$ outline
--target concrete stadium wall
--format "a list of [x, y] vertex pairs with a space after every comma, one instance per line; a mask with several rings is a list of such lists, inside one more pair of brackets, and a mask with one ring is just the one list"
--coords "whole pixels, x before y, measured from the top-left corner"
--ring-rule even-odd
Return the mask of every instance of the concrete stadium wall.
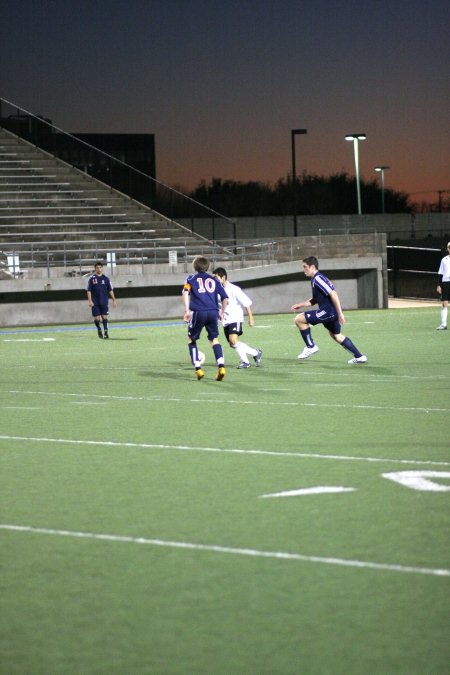
[[[0, 280], [0, 327], [85, 323], [93, 320], [87, 302], [85, 289], [86, 279], [81, 277], [74, 278], [37, 279]], [[184, 270], [167, 274], [153, 274], [134, 276], [117, 275], [112, 278], [118, 303], [116, 310], [110, 305], [111, 320], [116, 321], [167, 319], [182, 319], [183, 309], [181, 289], [187, 275]], [[235, 270], [229, 278], [243, 287], [253, 300], [255, 313], [279, 313], [290, 312], [290, 305], [310, 297], [310, 284], [303, 274], [300, 261]], [[387, 284], [383, 267], [383, 257], [375, 255], [370, 257], [329, 259], [320, 260], [320, 269], [336, 283], [344, 309], [370, 308], [387, 308]]]

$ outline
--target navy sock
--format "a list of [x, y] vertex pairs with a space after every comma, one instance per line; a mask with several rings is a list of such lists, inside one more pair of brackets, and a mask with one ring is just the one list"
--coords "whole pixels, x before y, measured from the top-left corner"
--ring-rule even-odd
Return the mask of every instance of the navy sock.
[[217, 366], [223, 366], [224, 364], [224, 359], [223, 352], [221, 344], [215, 344], [214, 346], [213, 344], [213, 349], [216, 362]]
[[100, 331], [101, 333], [100, 322], [99, 320], [95, 320], [94, 322], [99, 333]]
[[103, 319], [103, 323], [104, 331], [107, 332], [108, 330], [108, 321], [107, 319]]
[[315, 346], [314, 340], [312, 338], [310, 328], [306, 328], [308, 329], [300, 330], [300, 332], [302, 337], [307, 347], [311, 347]]
[[195, 366], [195, 361], [199, 360], [198, 359], [198, 354], [196, 342], [192, 342], [188, 345], [191, 361], [194, 366]]
[[344, 348], [350, 352], [357, 358], [361, 357], [362, 353], [357, 349], [351, 340], [347, 337], [346, 337], [341, 344]]

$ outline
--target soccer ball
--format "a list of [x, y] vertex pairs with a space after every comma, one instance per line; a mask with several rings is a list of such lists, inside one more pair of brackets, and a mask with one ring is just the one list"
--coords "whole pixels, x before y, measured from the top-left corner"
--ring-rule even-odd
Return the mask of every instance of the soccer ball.
[[198, 358], [201, 366], [202, 365], [205, 361], [206, 356], [205, 355], [202, 351], [198, 350]]

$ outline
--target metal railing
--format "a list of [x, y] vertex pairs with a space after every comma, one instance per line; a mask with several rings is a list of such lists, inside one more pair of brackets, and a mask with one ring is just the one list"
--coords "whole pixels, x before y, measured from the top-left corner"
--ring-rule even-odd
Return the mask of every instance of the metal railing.
[[12, 242], [0, 252], [0, 258], [7, 268], [7, 257], [10, 262], [10, 277], [75, 276], [84, 274], [91, 270], [95, 260], [100, 258], [107, 266], [109, 257], [115, 259], [111, 274], [122, 274], [162, 273], [173, 271], [189, 271], [194, 256], [202, 254], [209, 258], [212, 265], [219, 262], [230, 269], [270, 265], [301, 260], [305, 255], [315, 254], [319, 259], [385, 255], [385, 238], [381, 235], [373, 233], [359, 236], [357, 243], [352, 234], [289, 238], [276, 238], [269, 240], [238, 240], [233, 256], [227, 253], [232, 240], [199, 241], [177, 238], [176, 242], [167, 238], [157, 237], [154, 241], [148, 240], [144, 243], [140, 237], [134, 239], [118, 237], [83, 241], [67, 239], [57, 239], [51, 242], [45, 239]]
[[387, 245], [387, 265], [389, 292], [393, 297], [413, 297], [427, 299], [436, 299], [437, 273], [441, 259], [446, 252], [438, 248], [422, 247], [401, 245]]
[[101, 260], [111, 274], [142, 274], [146, 272], [168, 272], [179, 268], [187, 272], [195, 255], [204, 255], [209, 258], [212, 264], [219, 260], [232, 260], [237, 256], [230, 256], [212, 242], [197, 243], [177, 241], [179, 243], [163, 243], [156, 241], [149, 245], [141, 245], [137, 242], [124, 239], [111, 241], [100, 241], [90, 244], [86, 242], [57, 242], [57, 246], [41, 242], [30, 242], [17, 243], [0, 252], [0, 263], [3, 278], [27, 278], [65, 276], [81, 276], [92, 272], [94, 261]]

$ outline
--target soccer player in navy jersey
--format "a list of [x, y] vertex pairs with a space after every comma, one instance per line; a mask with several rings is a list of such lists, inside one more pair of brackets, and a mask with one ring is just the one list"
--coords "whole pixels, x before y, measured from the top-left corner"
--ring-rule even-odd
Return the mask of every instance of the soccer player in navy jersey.
[[367, 357], [358, 350], [350, 339], [341, 333], [341, 325], [346, 323], [338, 295], [329, 279], [319, 272], [319, 264], [316, 256], [310, 256], [302, 260], [304, 275], [311, 279], [312, 293], [312, 299], [293, 305], [291, 311], [297, 311], [302, 308], [318, 305], [317, 310], [303, 312], [297, 315], [294, 321], [306, 346], [298, 357], [301, 361], [306, 359], [319, 351], [319, 347], [314, 342], [311, 335], [310, 325], [323, 324], [335, 341], [354, 355], [347, 363], [351, 364], [367, 363]]
[[[114, 308], [116, 305], [116, 300], [113, 288], [109, 278], [103, 274], [103, 265], [99, 260], [95, 264], [95, 273], [89, 277], [87, 285], [87, 296], [89, 308], [91, 307], [95, 325], [100, 339], [109, 339], [108, 326], [109, 300], [111, 297]], [[101, 328], [101, 321], [103, 324], [104, 334]]]
[[[183, 288], [184, 320], [188, 325], [188, 344], [191, 361], [195, 368], [197, 379], [201, 380], [205, 374], [201, 367], [198, 355], [197, 342], [204, 327], [206, 330], [208, 339], [211, 344], [218, 369], [215, 379], [219, 382], [223, 380], [226, 374], [224, 357], [222, 347], [218, 339], [219, 332], [218, 321], [223, 319], [223, 314], [227, 305], [228, 299], [227, 293], [220, 282], [208, 272], [210, 262], [205, 256], [196, 256], [192, 263], [195, 273], [188, 277]], [[218, 306], [221, 300], [221, 307]]]

